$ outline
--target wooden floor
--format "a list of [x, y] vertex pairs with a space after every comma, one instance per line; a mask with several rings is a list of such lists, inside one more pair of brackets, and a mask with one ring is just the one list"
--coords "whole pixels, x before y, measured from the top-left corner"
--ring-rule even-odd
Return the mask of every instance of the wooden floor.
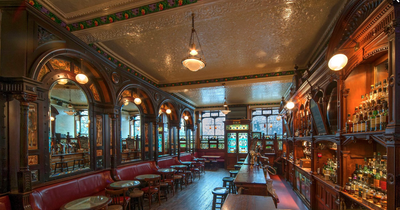
[[[201, 180], [196, 179], [193, 183], [189, 185], [181, 191], [179, 190], [173, 197], [170, 193], [166, 202], [163, 198], [160, 207], [157, 202], [153, 201], [151, 210], [212, 210], [212, 190], [216, 187], [222, 187], [222, 178], [230, 175], [226, 169], [220, 169], [217, 171], [206, 171], [206, 174], [202, 174]], [[273, 185], [280, 199], [280, 203], [278, 205], [278, 209], [306, 210], [307, 209], [288, 184], [278, 176], [271, 177], [274, 181]], [[149, 210], [148, 201], [146, 199], [144, 205], [144, 209]]]
[[[212, 194], [212, 190], [216, 187], [222, 187], [223, 182], [222, 181], [223, 177], [229, 176], [229, 172], [224, 169], [220, 169], [217, 171], [206, 171], [206, 173], [202, 175], [200, 181], [196, 178], [194, 182], [185, 188], [184, 186], [182, 191], [178, 190], [175, 195], [169, 194], [167, 202], [163, 198], [159, 207], [158, 202], [153, 201], [151, 210], [211, 210], [213, 197]], [[144, 209], [148, 210], [148, 202], [146, 199], [144, 202]]]

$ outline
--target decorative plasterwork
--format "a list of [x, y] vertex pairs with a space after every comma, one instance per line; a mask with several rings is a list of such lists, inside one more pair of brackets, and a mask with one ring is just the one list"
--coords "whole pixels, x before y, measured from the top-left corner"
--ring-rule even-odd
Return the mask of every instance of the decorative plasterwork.
[[[99, 13], [113, 13], [131, 8], [135, 8], [139, 6], [157, 2], [158, 0], [122, 0], [104, 1], [99, 3], [93, 2], [89, 6], [80, 4], [80, 1], [74, 1], [66, 2], [62, 0], [56, 0], [58, 1], [50, 0], [36, 0], [41, 4], [46, 7], [52, 12], [62, 19], [63, 21], [68, 23], [77, 22], [97, 17]], [[70, 11], [65, 11], [66, 4], [69, 4]], [[81, 7], [77, 10], [73, 10], [72, 7]]]
[[[280, 102], [275, 102], [273, 103], [268, 103], [252, 104], [237, 104], [229, 105], [229, 107], [235, 107], [252, 106], [279, 106], [280, 104]], [[223, 108], [223, 106], [203, 106], [201, 107], [196, 107], [196, 109], [204, 109], [219, 108]]]

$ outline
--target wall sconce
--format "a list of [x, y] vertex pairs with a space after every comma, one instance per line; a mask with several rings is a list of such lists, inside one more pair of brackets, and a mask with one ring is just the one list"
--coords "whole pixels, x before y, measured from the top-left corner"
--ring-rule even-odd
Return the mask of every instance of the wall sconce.
[[51, 116], [50, 119], [51, 121], [55, 121], [55, 118]]
[[140, 105], [142, 102], [140, 98], [136, 98], [135, 97], [134, 102], [136, 105]]
[[64, 85], [68, 83], [68, 79], [61, 79], [59, 80], [58, 81], [59, 86], [60, 85]]
[[188, 116], [184, 116], [184, 120], [188, 121], [187, 120], [190, 118]]
[[172, 113], [171, 109], [167, 109], [166, 112], [167, 114], [171, 114]]
[[81, 73], [82, 74], [77, 74], [75, 78], [78, 83], [83, 85], [87, 83], [89, 82], [87, 81], [89, 81], [87, 76], [86, 75]]
[[286, 105], [286, 107], [290, 110], [294, 108], [295, 106], [295, 104], [293, 102], [289, 101]]
[[125, 106], [129, 105], [129, 101], [127, 100], [125, 100], [124, 105]]
[[342, 54], [335, 54], [329, 61], [328, 66], [331, 70], [336, 71], [338, 71], [342, 69], [347, 65], [348, 59], [346, 55]]

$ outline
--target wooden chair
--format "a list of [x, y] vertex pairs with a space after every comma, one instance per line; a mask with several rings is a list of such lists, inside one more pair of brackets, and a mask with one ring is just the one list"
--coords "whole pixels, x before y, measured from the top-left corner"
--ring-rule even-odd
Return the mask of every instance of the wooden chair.
[[145, 181], [147, 183], [147, 187], [141, 189], [144, 191], [144, 197], [149, 199], [149, 208], [151, 208], [151, 204], [153, 195], [157, 195], [158, 197], [158, 201], [160, 206], [161, 204], [161, 200], [160, 196], [161, 196], [160, 192], [160, 188], [161, 178], [159, 177], [155, 178], [146, 178]]
[[170, 188], [173, 194], [173, 197], [175, 193], [174, 180], [174, 172], [170, 172], [172, 173], [163, 173], [162, 176], [162, 182], [164, 182], [168, 184], [168, 194], [169, 192], [169, 188]]
[[201, 172], [200, 167], [201, 169], [201, 163], [192, 163], [190, 170], [191, 171], [193, 175], [193, 180], [197, 174], [199, 179], [200, 179]]
[[105, 194], [106, 196], [111, 198], [112, 200], [109, 206], [108, 205], [108, 210], [124, 210], [131, 209], [127, 207], [129, 206], [130, 208], [130, 197], [126, 196], [126, 192], [129, 190], [126, 188], [118, 190], [113, 190], [107, 189], [105, 190]]

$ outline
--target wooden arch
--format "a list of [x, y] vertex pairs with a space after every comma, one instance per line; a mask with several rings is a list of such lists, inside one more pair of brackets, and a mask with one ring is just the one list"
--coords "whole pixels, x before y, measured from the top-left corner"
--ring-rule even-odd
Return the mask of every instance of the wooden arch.
[[[90, 91], [90, 95], [94, 97], [96, 102], [114, 103], [115, 96], [113, 91], [109, 88], [112, 87], [111, 81], [108, 78], [103, 67], [92, 59], [92, 58], [76, 50], [63, 48], [63, 49], [50, 50], [43, 54], [42, 56], [38, 57], [29, 72], [29, 77], [35, 80], [40, 81], [45, 84], [46, 87], [50, 87], [55, 80], [62, 79], [68, 79], [73, 81], [78, 84], [75, 78], [74, 68], [81, 65], [76, 65], [78, 60], [82, 59], [84, 68], [87, 70], [84, 73], [88, 76], [89, 80], [87, 84], [79, 86], [87, 86]], [[63, 69], [56, 69], [49, 63], [59, 58], [70, 58], [70, 66], [69, 70]], [[49, 76], [52, 80], [48, 81]], [[55, 77], [53, 76], [58, 75]]]
[[186, 108], [182, 111], [182, 112], [180, 116], [182, 117], [180, 118], [185, 118], [183, 117], [188, 116], [188, 120], [186, 120], [187, 125], [194, 125], [194, 121], [193, 114], [190, 109]]
[[151, 101], [150, 95], [142, 86], [134, 84], [129, 84], [118, 91], [118, 97], [117, 102], [118, 100], [118, 106], [122, 106], [126, 100], [127, 100], [133, 103], [135, 98], [138, 97], [142, 100], [140, 105], [135, 104], [138, 108], [139, 109], [141, 114], [149, 115], [153, 115], [156, 113], [155, 112], [152, 100]]
[[179, 115], [179, 109], [178, 111], [177, 106], [172, 100], [168, 99], [165, 99], [165, 100], [161, 102], [158, 108], [159, 113], [158, 114], [159, 116], [162, 112], [166, 113], [166, 110], [169, 109], [171, 110], [171, 114], [169, 114], [167, 115], [169, 120], [172, 121], [176, 121], [180, 120]]

